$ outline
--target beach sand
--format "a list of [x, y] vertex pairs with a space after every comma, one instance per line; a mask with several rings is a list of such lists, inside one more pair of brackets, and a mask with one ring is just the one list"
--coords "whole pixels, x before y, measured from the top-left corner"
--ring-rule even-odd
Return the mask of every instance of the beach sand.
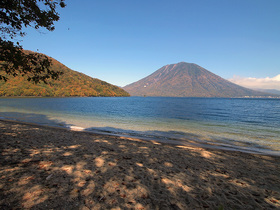
[[262, 209], [280, 209], [280, 158], [275, 156], [269, 156], [211, 149], [164, 144], [153, 141], [146, 141], [124, 137], [95, 134], [14, 122], [0, 121], [0, 209], [124, 209]]

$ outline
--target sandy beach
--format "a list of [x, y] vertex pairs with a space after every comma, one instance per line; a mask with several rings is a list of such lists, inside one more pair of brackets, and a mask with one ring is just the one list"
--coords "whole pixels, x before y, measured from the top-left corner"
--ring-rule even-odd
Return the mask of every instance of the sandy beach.
[[162, 209], [280, 209], [280, 157], [245, 153], [241, 152], [163, 144], [155, 141], [146, 141], [124, 137], [94, 134], [64, 129], [4, 121], [0, 121], [0, 209]]

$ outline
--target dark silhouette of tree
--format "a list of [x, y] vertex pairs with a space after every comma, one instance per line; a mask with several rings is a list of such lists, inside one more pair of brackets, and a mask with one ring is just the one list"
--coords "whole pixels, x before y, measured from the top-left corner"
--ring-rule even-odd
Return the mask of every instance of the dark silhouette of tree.
[[16, 37], [20, 36], [21, 38], [27, 34], [21, 29], [31, 27], [36, 29], [43, 28], [52, 31], [55, 29], [54, 22], [59, 20], [59, 13], [55, 10], [59, 7], [63, 8], [66, 6], [63, 0], [0, 0], [0, 31], [1, 35], [0, 40], [0, 80], [7, 80], [9, 75], [16, 76], [18, 75], [27, 76], [27, 80], [37, 83], [40, 81], [46, 82], [47, 78], [57, 79], [62, 72], [51, 70], [51, 59], [44, 55], [38, 53], [22, 51], [23, 49], [19, 42], [14, 41]]

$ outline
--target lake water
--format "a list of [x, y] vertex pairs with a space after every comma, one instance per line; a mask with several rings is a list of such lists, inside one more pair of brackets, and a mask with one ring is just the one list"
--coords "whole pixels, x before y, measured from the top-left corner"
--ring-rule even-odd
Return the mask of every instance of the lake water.
[[6, 119], [53, 126], [74, 128], [88, 131], [130, 136], [147, 139], [155, 139], [159, 141], [171, 143], [187, 144], [193, 142], [218, 145], [225, 148], [268, 153], [280, 155], [280, 99], [241, 99], [219, 98], [180, 98], [158, 97], [137, 97], [103, 98], [96, 98], [0, 98], [0, 119]]

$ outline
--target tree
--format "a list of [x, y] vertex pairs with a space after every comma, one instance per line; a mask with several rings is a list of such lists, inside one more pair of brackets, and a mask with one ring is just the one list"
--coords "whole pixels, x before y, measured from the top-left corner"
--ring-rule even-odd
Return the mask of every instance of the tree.
[[54, 22], [59, 20], [59, 13], [55, 10], [59, 7], [63, 8], [66, 6], [64, 2], [66, 0], [0, 0], [0, 31], [1, 35], [0, 40], [0, 80], [7, 80], [9, 75], [15, 76], [19, 75], [23, 76], [27, 76], [28, 81], [32, 81], [36, 83], [40, 81], [46, 82], [47, 78], [57, 79], [62, 72], [51, 70], [51, 59], [42, 54], [23, 51], [23, 49], [19, 42], [14, 41], [15, 37], [22, 37], [26, 35], [22, 28], [31, 27], [36, 29], [43, 28], [52, 31], [55, 29]]

